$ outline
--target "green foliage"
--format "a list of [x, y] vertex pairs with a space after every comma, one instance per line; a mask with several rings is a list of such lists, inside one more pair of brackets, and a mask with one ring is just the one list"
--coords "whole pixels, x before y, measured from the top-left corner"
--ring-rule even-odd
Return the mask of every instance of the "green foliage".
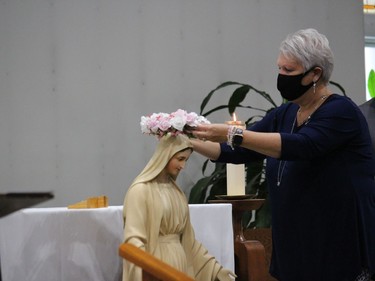
[[[191, 190], [190, 192], [189, 201], [190, 204], [195, 204], [207, 202], [208, 199], [206, 195], [208, 190], [209, 190], [213, 193], [209, 195], [210, 199], [214, 198], [214, 195], [226, 194], [226, 165], [223, 163], [216, 163], [214, 171], [208, 176], [205, 176], [199, 180], [197, 182]], [[204, 175], [206, 167], [210, 160], [206, 160], [202, 168], [202, 174]]]
[[370, 94], [371, 98], [375, 98], [375, 72], [372, 68], [369, 74], [368, 81], [368, 90]]
[[[221, 84], [209, 93], [203, 100], [200, 107], [200, 115], [206, 116], [216, 111], [227, 108], [230, 115], [232, 115], [237, 107], [244, 108], [253, 109], [265, 112], [268, 111], [263, 109], [250, 106], [244, 106], [240, 103], [246, 98], [247, 94], [252, 94], [251, 90], [258, 94], [270, 103], [272, 108], [277, 106], [269, 94], [263, 91], [258, 90], [250, 85], [231, 81], [229, 81]], [[230, 86], [239, 86], [234, 91], [230, 97], [227, 105], [221, 105], [205, 112], [204, 111], [206, 106], [214, 93], [223, 88]]]
[[346, 92], [344, 88], [338, 83], [333, 81], [329, 81], [329, 84], [334, 86], [338, 88], [344, 96], [346, 96]]

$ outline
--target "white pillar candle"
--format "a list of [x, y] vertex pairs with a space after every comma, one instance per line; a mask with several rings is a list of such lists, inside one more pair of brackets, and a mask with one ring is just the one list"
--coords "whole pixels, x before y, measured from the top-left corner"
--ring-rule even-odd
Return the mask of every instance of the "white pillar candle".
[[[227, 173], [227, 195], [245, 195], [245, 165], [243, 164], [228, 164], [226, 165]], [[237, 122], [235, 113], [233, 113], [233, 119], [232, 121], [228, 121], [226, 122], [227, 124], [242, 128], [243, 129], [245, 128], [244, 123], [241, 122], [243, 121], [238, 121]]]
[[227, 173], [227, 195], [245, 195], [245, 168], [244, 164], [228, 164], [226, 165]]

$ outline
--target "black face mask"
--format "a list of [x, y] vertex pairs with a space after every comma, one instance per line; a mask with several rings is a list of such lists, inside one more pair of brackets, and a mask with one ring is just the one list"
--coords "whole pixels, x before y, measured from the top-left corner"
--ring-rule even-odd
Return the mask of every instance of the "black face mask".
[[312, 68], [304, 73], [296, 75], [286, 75], [280, 74], [278, 75], [277, 84], [277, 88], [280, 92], [281, 96], [285, 99], [289, 101], [292, 101], [302, 96], [308, 90], [313, 86], [314, 82], [311, 82], [311, 83], [307, 85], [303, 85], [301, 84], [302, 80], [313, 68]]

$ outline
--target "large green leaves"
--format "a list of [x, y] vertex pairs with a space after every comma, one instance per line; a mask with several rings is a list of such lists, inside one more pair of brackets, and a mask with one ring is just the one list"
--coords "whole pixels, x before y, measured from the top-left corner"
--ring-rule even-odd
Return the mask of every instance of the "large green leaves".
[[[201, 104], [200, 111], [200, 115], [207, 116], [212, 113], [219, 110], [223, 109], [228, 108], [229, 113], [231, 116], [237, 107], [242, 107], [259, 110], [265, 112], [266, 110], [249, 106], [244, 106], [240, 104], [243, 102], [248, 94], [254, 92], [260, 95], [270, 103], [272, 108], [277, 106], [276, 104], [268, 93], [259, 90], [250, 85], [231, 81], [229, 81], [221, 84], [217, 87], [211, 91], [209, 93], [203, 100]], [[238, 86], [233, 92], [227, 104], [218, 106], [205, 112], [204, 111], [208, 103], [213, 95], [221, 89], [229, 86]]]

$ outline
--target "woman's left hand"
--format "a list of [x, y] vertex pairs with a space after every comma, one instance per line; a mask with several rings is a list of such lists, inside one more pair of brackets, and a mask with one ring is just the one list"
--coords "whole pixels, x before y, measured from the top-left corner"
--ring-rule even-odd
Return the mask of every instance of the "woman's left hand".
[[225, 142], [227, 141], [228, 129], [229, 125], [225, 124], [201, 124], [203, 125], [198, 125], [195, 129], [191, 131], [192, 134], [199, 139], [206, 141], [207, 140], [214, 142]]
[[216, 279], [220, 281], [232, 281], [238, 276], [231, 271], [225, 268], [221, 268], [221, 270], [219, 271]]

